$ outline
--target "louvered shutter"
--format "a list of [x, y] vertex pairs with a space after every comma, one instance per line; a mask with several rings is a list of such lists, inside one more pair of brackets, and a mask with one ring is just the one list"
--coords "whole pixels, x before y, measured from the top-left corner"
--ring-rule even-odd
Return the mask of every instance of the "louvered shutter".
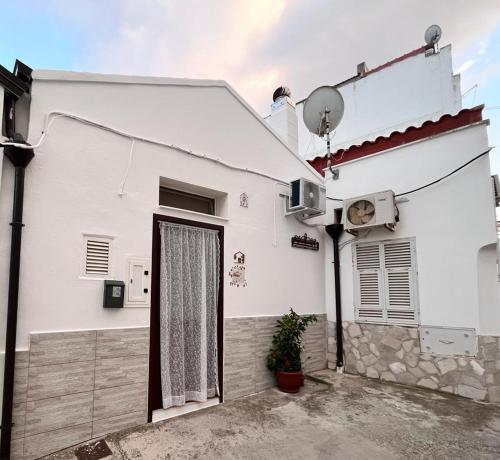
[[381, 247], [380, 243], [357, 245], [356, 244], [354, 254], [355, 290], [355, 303], [356, 315], [359, 320], [379, 322], [383, 319], [383, 303], [382, 280], [381, 257]]
[[386, 318], [387, 322], [401, 324], [415, 324], [417, 320], [416, 298], [415, 287], [416, 274], [415, 269], [415, 254], [413, 242], [410, 240], [397, 240], [383, 243], [383, 261], [385, 302]]
[[95, 275], [106, 276], [110, 274], [110, 247], [111, 241], [108, 239], [96, 237], [89, 237], [91, 236], [85, 238], [85, 274], [90, 275]]

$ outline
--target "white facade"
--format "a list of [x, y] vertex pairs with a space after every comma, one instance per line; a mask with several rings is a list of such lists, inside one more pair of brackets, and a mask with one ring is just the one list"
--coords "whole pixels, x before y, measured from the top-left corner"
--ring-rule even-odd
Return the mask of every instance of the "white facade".
[[[323, 259], [321, 253], [292, 248], [289, 241], [293, 235], [306, 233], [323, 241], [321, 233], [300, 224], [292, 217], [284, 218], [282, 198], [277, 195], [285, 189], [278, 181], [243, 171], [247, 168], [287, 181], [303, 176], [321, 183], [322, 178], [311, 168], [296, 157], [247, 104], [224, 82], [118, 77], [45, 71], [34, 71], [28, 142], [35, 144], [40, 137], [49, 114], [54, 111], [72, 114], [135, 136], [182, 147], [243, 169], [237, 170], [170, 148], [144, 141], [136, 141], [127, 175], [131, 142], [129, 138], [65, 117], [52, 117], [46, 140], [35, 152], [35, 157], [26, 170], [26, 179], [17, 344], [17, 349], [26, 349], [31, 332], [128, 327], [149, 325], [150, 309], [133, 307], [116, 310], [105, 310], [102, 305], [103, 281], [81, 276], [84, 234], [112, 236], [112, 279], [126, 280], [126, 259], [132, 257], [151, 258], [153, 213], [162, 214], [223, 225], [225, 229], [224, 317], [279, 315], [294, 307], [298, 313], [324, 313]], [[223, 214], [220, 218], [158, 207], [160, 177], [214, 190], [227, 197]], [[0, 199], [0, 293], [1, 324], [5, 324], [10, 243], [10, 218], [12, 207], [13, 170], [9, 162], [3, 163]], [[228, 273], [236, 251], [245, 252], [247, 288], [230, 286]], [[248, 194], [249, 208], [240, 207], [239, 198], [244, 191]], [[0, 339], [3, 348], [5, 331], [2, 327]], [[124, 195], [119, 194], [124, 182]]]
[[[500, 335], [500, 306], [496, 273], [496, 241], [495, 209], [490, 178], [489, 156], [486, 155], [440, 183], [408, 195], [408, 201], [399, 202], [400, 220], [394, 232], [381, 228], [375, 228], [367, 235], [363, 230], [358, 239], [344, 233], [341, 239], [341, 245], [350, 241], [354, 243], [409, 238], [415, 238], [418, 279], [418, 306], [421, 325], [461, 328], [475, 328], [477, 335]], [[443, 134], [338, 165], [339, 178], [333, 181], [328, 171], [326, 178], [327, 196], [345, 199], [390, 189], [397, 194], [409, 191], [438, 179], [488, 149], [487, 120]], [[340, 251], [342, 310], [343, 321], [354, 321], [354, 292], [352, 244], [346, 244]], [[332, 263], [333, 252], [331, 240], [325, 239], [325, 291], [329, 321], [335, 321], [335, 308]], [[333, 208], [341, 207], [341, 203], [330, 201], [326, 222], [333, 222]]]
[[[332, 151], [387, 135], [394, 131], [401, 131], [410, 126], [418, 126], [427, 120], [437, 120], [444, 114], [456, 114], [461, 108], [460, 75], [453, 75], [451, 44], [440, 49], [439, 53], [426, 56], [423, 51], [358, 79], [337, 86], [344, 99], [345, 109], [344, 116], [332, 138]], [[307, 129], [303, 121], [303, 101], [297, 103], [299, 156], [309, 159], [326, 154], [326, 141], [312, 135]]]

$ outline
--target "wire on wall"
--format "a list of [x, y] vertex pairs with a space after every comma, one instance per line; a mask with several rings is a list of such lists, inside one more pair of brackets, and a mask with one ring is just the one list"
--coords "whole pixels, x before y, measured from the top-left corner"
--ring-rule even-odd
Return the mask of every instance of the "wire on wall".
[[45, 127], [39, 140], [36, 144], [32, 145], [19, 144], [12, 142], [4, 142], [0, 144], [1, 147], [9, 146], [13, 146], [25, 149], [37, 149], [44, 143], [48, 135], [50, 128], [55, 120], [62, 117], [66, 118], [104, 130], [120, 136], [159, 146], [166, 147], [191, 156], [213, 162], [229, 169], [252, 174], [269, 179], [282, 184], [288, 185], [288, 181], [272, 176], [263, 172], [247, 168], [236, 166], [221, 160], [221, 159], [194, 152], [185, 148], [153, 139], [147, 138], [122, 131], [118, 129], [75, 115], [58, 111], [52, 111], [47, 114], [46, 119]]
[[[436, 184], [458, 172], [470, 164], [484, 156], [488, 154], [493, 148], [492, 146], [485, 151], [476, 156], [467, 162], [458, 167], [449, 173], [431, 182], [417, 188], [408, 191], [395, 194], [395, 197], [411, 194], [431, 186]], [[326, 196], [326, 198], [330, 200], [335, 201], [341, 202], [345, 200]]]
[[129, 159], [124, 179], [123, 180], [120, 190], [119, 195], [121, 197], [123, 196], [125, 192], [124, 191], [125, 185], [128, 177], [132, 162], [133, 156], [133, 152], [135, 141], [134, 137], [133, 139], [132, 137], [129, 155]]

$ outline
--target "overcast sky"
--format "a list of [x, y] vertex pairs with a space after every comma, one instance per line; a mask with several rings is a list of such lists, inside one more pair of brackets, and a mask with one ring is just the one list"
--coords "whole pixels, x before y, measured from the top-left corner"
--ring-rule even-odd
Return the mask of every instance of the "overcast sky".
[[[273, 89], [282, 84], [289, 86], [296, 101], [306, 97], [316, 86], [335, 83], [353, 75], [357, 64], [362, 61], [373, 67], [422, 45], [425, 27], [436, 22], [444, 29], [441, 44], [453, 43], [455, 72], [462, 72], [462, 93], [477, 85], [463, 97], [465, 106], [486, 102], [485, 115], [493, 121], [490, 130], [491, 144], [500, 146], [500, 111], [492, 107], [500, 107], [500, 0], [204, 0], [1, 0], [3, 22], [0, 31], [0, 63], [10, 69], [17, 57], [33, 68], [52, 68], [96, 72], [225, 79], [262, 115], [268, 114]], [[500, 147], [493, 164], [495, 170], [500, 172]]]

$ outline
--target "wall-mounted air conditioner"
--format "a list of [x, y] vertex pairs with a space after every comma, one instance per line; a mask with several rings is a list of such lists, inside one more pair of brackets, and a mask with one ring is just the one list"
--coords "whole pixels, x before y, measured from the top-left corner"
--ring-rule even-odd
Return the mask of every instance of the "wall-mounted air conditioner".
[[379, 226], [384, 226], [390, 230], [394, 230], [397, 215], [395, 203], [395, 197], [393, 191], [388, 190], [372, 194], [352, 198], [344, 200], [343, 205], [343, 220], [344, 228], [348, 231], [356, 231], [360, 229], [371, 228]]
[[325, 214], [326, 210], [326, 189], [324, 186], [308, 180], [304, 178], [300, 178], [290, 182], [290, 192], [286, 204], [287, 202], [285, 213], [287, 215], [293, 214], [302, 219], [306, 219]]

